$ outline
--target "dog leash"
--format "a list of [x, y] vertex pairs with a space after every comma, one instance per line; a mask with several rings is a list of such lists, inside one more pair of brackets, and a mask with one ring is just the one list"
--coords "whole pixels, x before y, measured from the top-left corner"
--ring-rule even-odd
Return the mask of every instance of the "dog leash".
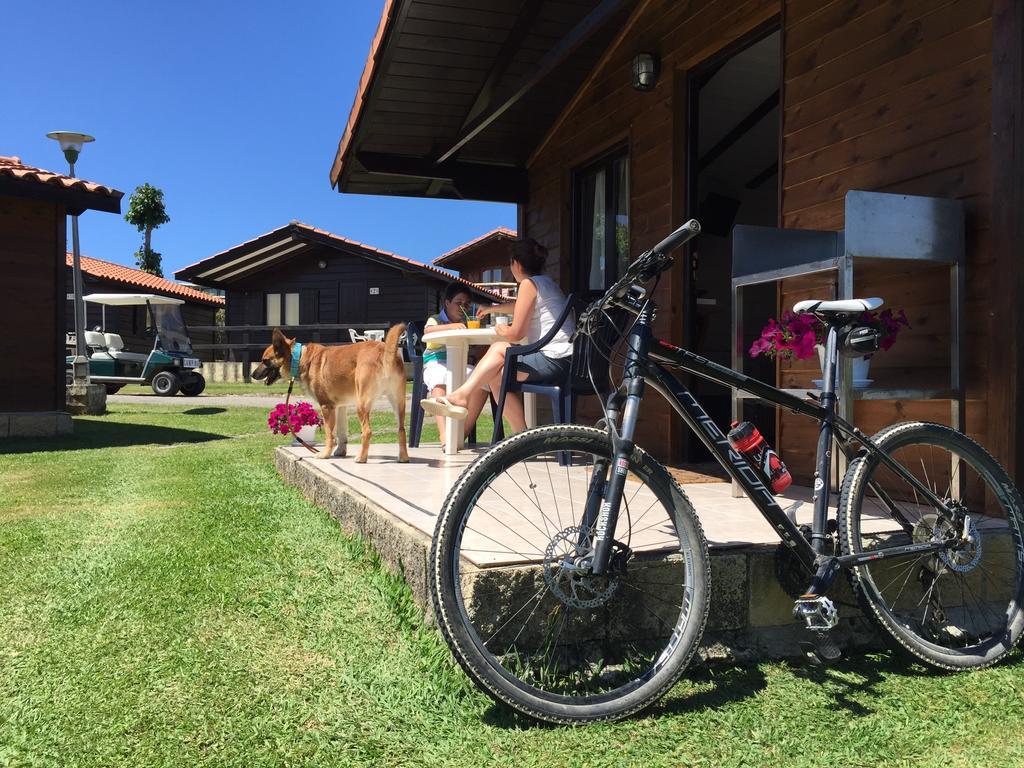
[[[285, 404], [287, 412], [295, 380], [298, 375], [299, 360], [302, 350], [302, 344], [297, 343], [293, 344], [290, 372], [290, 379]], [[318, 453], [315, 448], [298, 436], [297, 430], [293, 430], [291, 434], [299, 443], [313, 453]]]

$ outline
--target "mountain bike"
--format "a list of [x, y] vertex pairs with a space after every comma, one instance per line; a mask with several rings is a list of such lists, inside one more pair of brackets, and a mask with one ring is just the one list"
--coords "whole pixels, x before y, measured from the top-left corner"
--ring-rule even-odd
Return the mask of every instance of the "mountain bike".
[[[581, 313], [576, 327], [591, 366], [621, 363], [621, 383], [607, 398], [600, 426], [554, 425], [530, 429], [498, 443], [467, 468], [448, 494], [438, 520], [430, 556], [430, 583], [438, 624], [456, 659], [482, 691], [532, 717], [561, 724], [624, 718], [653, 703], [679, 679], [698, 648], [709, 610], [709, 549], [691, 502], [666, 469], [632, 440], [647, 388], [663, 396], [752, 502], [806, 572], [807, 587], [794, 603], [794, 617], [808, 629], [818, 657], [835, 658], [839, 651], [829, 632], [838, 624], [837, 609], [826, 593], [843, 570], [866, 615], [900, 648], [930, 667], [952, 670], [986, 667], [1010, 653], [1024, 631], [1024, 507], [1019, 493], [997, 462], [976, 442], [944, 425], [921, 422], [896, 423], [870, 437], [836, 414], [839, 354], [862, 354], [872, 348], [872, 337], [857, 317], [880, 300], [810, 301], [795, 308], [812, 312], [823, 322], [825, 354], [822, 389], [800, 398], [652, 336], [651, 327], [657, 309], [647, 286], [672, 265], [670, 252], [700, 232], [693, 219], [637, 259], [607, 293]], [[737, 450], [674, 373], [680, 371], [740, 390], [820, 423], [813, 487], [813, 524], [803, 531], [782, 509], [762, 473]], [[847, 458], [834, 520], [829, 513], [833, 450]], [[602, 346], [597, 340], [611, 337], [619, 342]]]

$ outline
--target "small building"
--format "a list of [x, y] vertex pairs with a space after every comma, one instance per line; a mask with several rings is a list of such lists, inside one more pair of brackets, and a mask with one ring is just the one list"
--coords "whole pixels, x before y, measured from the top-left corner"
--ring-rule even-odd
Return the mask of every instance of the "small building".
[[516, 284], [510, 270], [510, 266], [512, 244], [516, 238], [516, 232], [501, 226], [442, 255], [433, 261], [435, 266], [457, 271], [462, 278], [508, 298], [514, 298], [516, 294]]
[[443, 292], [451, 281], [462, 282], [479, 302], [493, 303], [502, 297], [442, 270], [299, 222], [293, 222], [177, 271], [175, 278], [225, 291], [226, 323], [232, 360], [247, 362], [270, 341], [272, 327], [281, 326], [305, 340], [326, 343], [346, 343], [351, 340], [350, 329], [360, 333], [368, 328], [385, 328], [397, 322], [425, 318], [439, 309]]
[[11, 436], [45, 436], [71, 432], [72, 422], [65, 405], [65, 369], [66, 289], [65, 278], [67, 217], [91, 210], [119, 213], [122, 192], [102, 185], [29, 166], [16, 157], [0, 156], [0, 262], [3, 266], [3, 277], [0, 281], [0, 327], [5, 329], [4, 353], [7, 363], [4, 376], [0, 378], [0, 438]]
[[[184, 322], [190, 327], [208, 327], [216, 325], [216, 312], [226, 306], [223, 297], [157, 276], [144, 271], [111, 262], [82, 255], [80, 261], [83, 280], [83, 294], [98, 293], [147, 293], [183, 299], [185, 303], [181, 307]], [[91, 329], [105, 322], [107, 331], [119, 334], [128, 350], [145, 352], [152, 348], [154, 342], [153, 335], [147, 331], [146, 307], [142, 306], [103, 307], [86, 302], [86, 327]], [[68, 295], [66, 331], [74, 331], [72, 255], [67, 255], [66, 283]], [[214, 340], [212, 331], [189, 331], [193, 344], [211, 344]], [[213, 359], [209, 351], [200, 349], [195, 353], [206, 361]]]
[[[967, 433], [982, 442], [1024, 485], [1024, 367], [1022, 363], [1024, 272], [1020, 257], [1024, 220], [1024, 4], [1013, 0], [966, 0], [944, 3], [777, 0], [613, 0], [587, 3], [494, 1], [485, 10], [419, 0], [388, 0], [330, 171], [339, 192], [500, 201], [518, 205], [517, 232], [548, 247], [548, 272], [567, 291], [594, 296], [611, 284], [626, 263], [693, 215], [703, 220], [705, 232], [662, 279], [654, 296], [660, 308], [654, 332], [727, 366], [736, 337], [749, 343], [765, 320], [805, 298], [829, 298], [838, 291], [836, 272], [788, 278], [765, 287], [742, 311], [749, 326], [733, 330], [730, 285], [733, 224], [831, 231], [845, 229], [845, 195], [853, 190], [956, 199], [966, 211], [966, 297], [963, 389]], [[890, 352], [874, 356], [871, 373], [889, 392], [949, 379], [952, 331], [948, 273], [873, 265], [855, 276], [855, 294], [884, 297], [888, 307], [905, 308], [913, 326]], [[666, 405], [651, 397], [636, 439], [664, 461], [693, 461], [701, 449]], [[906, 418], [950, 422], [950, 402], [890, 396], [857, 400], [854, 419], [867, 432]], [[758, 417], [797, 474], [806, 479], [812, 467], [816, 424], [800, 417], [769, 411]], [[817, 363], [810, 360], [749, 371], [785, 387], [810, 387]], [[717, 420], [729, 420], [728, 393], [708, 405]], [[712, 395], [711, 384], [696, 383], [698, 396]]]

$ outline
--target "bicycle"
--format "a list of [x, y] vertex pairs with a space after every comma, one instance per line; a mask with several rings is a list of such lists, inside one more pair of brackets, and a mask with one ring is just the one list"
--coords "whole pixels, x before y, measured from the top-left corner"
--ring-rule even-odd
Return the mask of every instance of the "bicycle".
[[[1010, 653], [1024, 630], [1024, 503], [1003, 469], [980, 445], [946, 426], [922, 422], [897, 423], [869, 437], [836, 413], [836, 378], [840, 353], [862, 354], [877, 346], [877, 337], [856, 324], [861, 311], [878, 305], [864, 300], [803, 302], [796, 309], [814, 312], [825, 325], [825, 361], [821, 394], [800, 398], [651, 336], [656, 308], [645, 286], [672, 266], [670, 252], [700, 232], [693, 219], [637, 259], [618, 282], [579, 316], [577, 333], [589, 342], [589, 362], [615, 359], [612, 348], [594, 349], [608, 322], [625, 341], [621, 385], [606, 399], [603, 426], [554, 425], [531, 429], [500, 442], [467, 468], [449, 493], [439, 516], [430, 555], [430, 584], [438, 624], [457, 661], [483, 691], [531, 717], [563, 724], [624, 718], [653, 703], [680, 678], [697, 649], [707, 619], [710, 575], [708, 545], [687, 495], [663, 467], [632, 441], [646, 386], [661, 394], [756, 506], [806, 572], [807, 589], [794, 603], [794, 616], [810, 631], [816, 654], [828, 660], [839, 655], [829, 631], [837, 625], [837, 610], [826, 592], [844, 570], [865, 613], [895, 645], [931, 667], [948, 670], [986, 667]], [[813, 523], [808, 534], [785, 514], [758, 471], [737, 450], [672, 371], [682, 371], [737, 389], [820, 422], [813, 490]], [[829, 517], [832, 446], [848, 458], [834, 520]]]

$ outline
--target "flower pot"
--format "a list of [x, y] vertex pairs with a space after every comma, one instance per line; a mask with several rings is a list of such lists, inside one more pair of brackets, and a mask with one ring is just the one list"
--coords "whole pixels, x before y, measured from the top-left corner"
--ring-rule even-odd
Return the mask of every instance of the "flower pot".
[[293, 439], [292, 444], [294, 446], [298, 446], [302, 444], [298, 440], [300, 439], [311, 445], [315, 443], [316, 439], [317, 426], [308, 426], [308, 425], [300, 428], [296, 435], [297, 439]]
[[[853, 388], [867, 388], [873, 382], [868, 377], [870, 361], [870, 357], [853, 358], [852, 365]], [[823, 378], [824, 375], [824, 356], [825, 350], [824, 345], [815, 345]], [[819, 386], [823, 379], [817, 379], [814, 383]]]

